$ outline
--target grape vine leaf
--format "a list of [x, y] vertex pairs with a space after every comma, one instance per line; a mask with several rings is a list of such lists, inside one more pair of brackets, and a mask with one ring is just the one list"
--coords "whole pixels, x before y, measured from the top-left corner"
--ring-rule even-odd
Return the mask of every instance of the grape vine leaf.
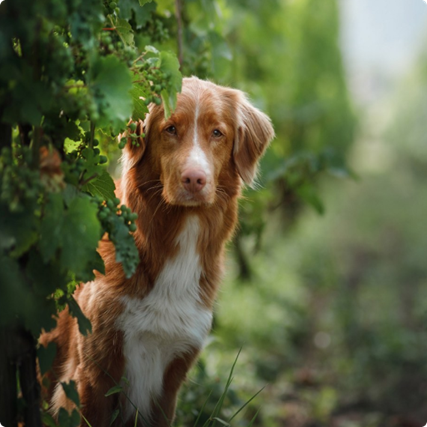
[[89, 262], [94, 256], [98, 243], [101, 231], [101, 227], [97, 217], [97, 206], [90, 201], [89, 198], [75, 198], [70, 203], [67, 211], [65, 211], [61, 231], [62, 236], [60, 261], [63, 267], [69, 270], [74, 271], [77, 277], [87, 274], [87, 267]]
[[64, 212], [64, 204], [62, 195], [57, 193], [50, 193], [44, 208], [44, 214], [41, 222], [40, 233], [39, 247], [44, 263], [48, 262], [54, 255], [57, 249], [61, 244], [62, 227]]
[[115, 198], [115, 185], [113, 180], [110, 175], [107, 171], [103, 170], [103, 171], [100, 175], [86, 183], [82, 188], [82, 190], [87, 192], [94, 196], [99, 196], [106, 200]]
[[105, 57], [97, 57], [92, 63], [88, 74], [89, 85], [96, 101], [101, 115], [97, 125], [101, 127], [106, 127], [111, 124], [115, 133], [119, 133], [124, 127], [131, 115], [132, 111], [132, 99], [129, 92], [132, 88], [132, 82], [131, 73], [125, 64], [113, 54]]
[[134, 42], [134, 34], [131, 26], [127, 20], [126, 19], [118, 18], [114, 18], [110, 15], [109, 14], [109, 18], [111, 22], [111, 23], [124, 44], [129, 46], [134, 47], [135, 43]]
[[157, 6], [156, 2], [149, 0], [148, 2], [143, 0], [139, 0], [140, 7], [139, 7], [134, 10], [135, 14], [136, 28], [140, 29], [148, 23], [152, 18], [152, 14], [156, 11], [157, 7]]
[[152, 2], [151, 0], [120, 0], [120, 16], [126, 20], [132, 19], [132, 10], [133, 10], [137, 29], [141, 29], [151, 18], [153, 12], [156, 10], [157, 6], [156, 2]]
[[139, 84], [133, 84], [132, 90], [130, 92], [132, 97], [133, 103], [133, 107], [132, 120], [144, 120], [145, 116], [148, 113], [148, 109], [144, 102], [141, 98], [146, 96], [145, 90], [143, 86]]
[[11, 250], [11, 255], [17, 257], [26, 252], [37, 239], [37, 233], [39, 225], [39, 220], [31, 209], [21, 212], [10, 212], [7, 206], [0, 204], [0, 216], [2, 220], [0, 222], [0, 248]]
[[182, 76], [179, 70], [180, 66], [177, 57], [173, 54], [169, 52], [161, 51], [159, 57], [159, 69], [165, 73], [169, 74], [170, 77], [168, 81], [167, 89], [162, 89], [161, 95], [164, 105], [165, 113], [165, 117], [169, 117], [171, 114], [171, 112], [175, 110], [177, 101], [177, 93], [181, 91], [182, 85]]

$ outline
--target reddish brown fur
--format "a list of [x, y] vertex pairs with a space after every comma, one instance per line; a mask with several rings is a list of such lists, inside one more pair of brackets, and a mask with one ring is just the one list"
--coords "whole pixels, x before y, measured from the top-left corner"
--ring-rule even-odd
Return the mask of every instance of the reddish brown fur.
[[[145, 140], [140, 140], [141, 147], [127, 146], [125, 155], [123, 175], [118, 192], [122, 199], [138, 216], [135, 239], [140, 255], [140, 262], [135, 273], [130, 279], [126, 279], [120, 264], [116, 263], [113, 245], [109, 241], [101, 242], [99, 249], [106, 266], [106, 276], [98, 274], [95, 281], [80, 286], [75, 296], [80, 306], [92, 324], [93, 333], [86, 337], [80, 334], [75, 321], [65, 311], [59, 314], [57, 328], [41, 336], [41, 344], [46, 345], [51, 341], [55, 341], [59, 349], [50, 379], [65, 381], [73, 379], [77, 382], [83, 414], [94, 427], [109, 426], [111, 414], [119, 403], [118, 394], [105, 398], [105, 393], [122, 377], [125, 367], [123, 351], [123, 334], [115, 324], [123, 309], [119, 299], [124, 295], [135, 298], [143, 298], [150, 292], [167, 259], [173, 258], [178, 249], [176, 240], [188, 215], [198, 215], [201, 230], [197, 246], [203, 273], [200, 279], [200, 295], [205, 306], [212, 309], [223, 268], [224, 244], [230, 239], [237, 221], [237, 200], [240, 194], [242, 179], [250, 184], [254, 178], [257, 162], [274, 134], [269, 119], [250, 105], [241, 92], [192, 78], [184, 80], [176, 111], [169, 119], [165, 119], [162, 106], [153, 106], [144, 124], [139, 121], [137, 132], [141, 132], [144, 125], [146, 134]], [[200, 119], [197, 123], [199, 135], [198, 141], [213, 169], [211, 190], [202, 196], [196, 194], [187, 204], [181, 183], [182, 164], [191, 148], [195, 111], [198, 107]], [[173, 420], [177, 393], [200, 349], [196, 348], [171, 362], [163, 375], [163, 394], [157, 402], [152, 402], [152, 426], [167, 426]], [[51, 400], [54, 414], [63, 406], [70, 410], [72, 406], [58, 387]], [[164, 130], [171, 125], [176, 126], [178, 137], [171, 135]], [[216, 139], [212, 136], [213, 129], [219, 129], [224, 136]]]

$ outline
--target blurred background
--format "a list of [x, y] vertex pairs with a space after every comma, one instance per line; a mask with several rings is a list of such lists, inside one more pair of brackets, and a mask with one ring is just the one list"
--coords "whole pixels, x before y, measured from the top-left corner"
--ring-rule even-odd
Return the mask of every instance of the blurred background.
[[[241, 208], [241, 227], [229, 250], [228, 273], [218, 301], [213, 335], [181, 398], [178, 423], [191, 426], [194, 407], [200, 408], [210, 392], [219, 396], [240, 348], [240, 352], [233, 374], [233, 381], [224, 410], [226, 418], [263, 388], [232, 424], [245, 425], [258, 412], [254, 425], [269, 427], [423, 427], [427, 422], [427, 40], [427, 4], [419, 0], [236, 0], [187, 2], [184, 16], [189, 20], [184, 35], [184, 74], [194, 74], [246, 90], [255, 104], [272, 116], [277, 136], [261, 165], [260, 187], [246, 192]], [[185, 46], [191, 46], [191, 52], [201, 53], [186, 56]]]

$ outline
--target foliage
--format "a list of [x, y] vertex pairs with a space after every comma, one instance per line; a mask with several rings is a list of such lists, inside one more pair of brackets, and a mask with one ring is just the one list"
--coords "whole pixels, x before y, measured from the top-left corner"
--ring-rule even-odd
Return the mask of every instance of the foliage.
[[[115, 184], [106, 167], [109, 159], [101, 152], [118, 146], [114, 136], [126, 130], [130, 118], [143, 119], [149, 102], [163, 103], [168, 114], [173, 110], [182, 81], [178, 62], [173, 54], [150, 46], [141, 45], [141, 38], [146, 36], [145, 26], [152, 20], [157, 5], [142, 1], [120, 1], [121, 11], [114, 2], [68, 0], [64, 2], [55, 0], [27, 2], [6, 0], [0, 6], [0, 146], [1, 150], [0, 165], [0, 281], [1, 285], [0, 320], [4, 328], [16, 323], [37, 337], [41, 329], [50, 330], [55, 324], [53, 315], [66, 305], [78, 320], [82, 334], [90, 330], [90, 325], [72, 297], [76, 284], [94, 279], [94, 269], [103, 274], [103, 262], [96, 250], [101, 237], [106, 233], [115, 246], [117, 258], [127, 276], [132, 275], [138, 262], [138, 254], [131, 232], [135, 231], [135, 215], [114, 196]], [[64, 413], [62, 422], [76, 425], [78, 415], [66, 422]], [[39, 352], [42, 366], [49, 355]]]
[[[29, 330], [36, 338], [42, 329], [50, 330], [55, 324], [53, 314], [66, 306], [77, 319], [82, 333], [90, 332], [90, 325], [72, 296], [78, 283], [94, 279], [94, 271], [103, 274], [104, 265], [96, 250], [100, 238], [106, 234], [115, 246], [116, 257], [129, 277], [138, 263], [138, 254], [132, 238], [136, 216], [114, 196], [115, 185], [110, 173], [120, 150], [128, 143], [137, 144], [134, 125], [128, 119], [143, 120], [149, 103], [164, 104], [167, 116], [173, 111], [181, 84], [181, 74], [213, 79], [248, 91], [257, 105], [271, 115], [278, 137], [262, 164], [264, 174], [260, 181], [263, 188], [256, 193], [248, 189], [248, 201], [243, 201], [241, 236], [247, 236], [242, 243], [238, 238], [236, 245], [242, 266], [247, 260], [247, 244], [252, 238], [259, 250], [267, 216], [272, 209], [286, 202], [286, 219], [294, 219], [300, 211], [301, 202], [309, 203], [321, 213], [323, 206], [316, 189], [319, 176], [325, 172], [337, 175], [348, 175], [343, 158], [352, 140], [354, 121], [347, 96], [339, 52], [336, 44], [338, 31], [336, 0], [327, 0], [320, 9], [314, 0], [291, 2], [251, 0], [250, 7], [243, 1], [207, 0], [180, 1], [120, 0], [50, 0], [44, 1], [4, 0], [0, 5], [0, 322], [5, 333], [18, 329]], [[42, 370], [47, 369], [56, 349], [38, 351]], [[70, 416], [61, 412], [60, 425], [76, 425], [80, 416], [75, 412]], [[52, 425], [53, 421], [44, 413], [44, 423]], [[115, 139], [120, 132], [126, 132], [128, 138]], [[296, 319], [302, 316], [297, 308], [293, 311]], [[6, 358], [0, 358], [0, 366], [7, 366]], [[72, 395], [73, 385], [63, 385]], [[203, 382], [209, 384], [210, 376], [203, 376]]]

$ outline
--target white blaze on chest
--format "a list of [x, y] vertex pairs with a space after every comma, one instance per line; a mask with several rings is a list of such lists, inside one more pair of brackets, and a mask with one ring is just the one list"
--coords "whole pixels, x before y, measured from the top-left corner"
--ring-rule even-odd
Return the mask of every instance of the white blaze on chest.
[[[199, 291], [199, 282], [202, 271], [197, 246], [199, 231], [199, 221], [197, 217], [189, 217], [177, 239], [178, 251], [177, 255], [166, 262], [156, 281], [153, 290], [143, 299], [123, 298], [124, 310], [118, 321], [118, 328], [124, 332], [124, 353], [126, 361], [125, 377], [129, 380], [128, 397], [139, 410], [143, 417], [149, 418], [151, 399], [159, 396], [162, 390], [163, 374], [170, 362], [193, 348], [201, 348], [211, 326], [212, 316], [211, 312], [202, 306]], [[126, 404], [125, 417], [130, 417], [134, 411], [132, 405]]]

